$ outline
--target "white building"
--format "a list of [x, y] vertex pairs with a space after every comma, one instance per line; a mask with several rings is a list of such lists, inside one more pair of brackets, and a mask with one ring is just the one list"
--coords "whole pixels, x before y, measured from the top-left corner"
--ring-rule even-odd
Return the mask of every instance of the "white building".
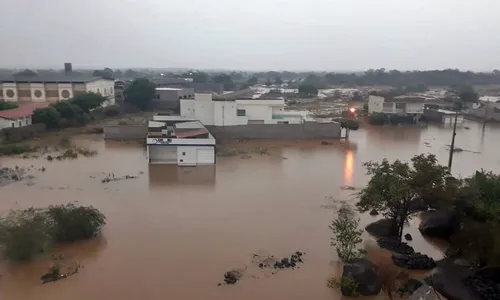
[[403, 96], [395, 97], [392, 99], [385, 99], [384, 97], [369, 95], [368, 104], [368, 110], [369, 114], [376, 113], [390, 114], [411, 115], [421, 115], [424, 111], [424, 107], [425, 99], [420, 97], [408, 96]]
[[147, 146], [147, 156], [150, 163], [176, 164], [181, 166], [211, 165], [215, 164], [215, 139], [199, 121], [191, 118], [180, 116], [167, 116], [157, 115], [153, 117], [153, 121], [149, 121], [148, 127]]
[[111, 105], [115, 103], [114, 80], [100, 77], [82, 76], [72, 73], [65, 74], [57, 74], [49, 76], [12, 76], [0, 78], [0, 101], [13, 102], [17, 103], [48, 102], [53, 103], [59, 101], [65, 101], [80, 93], [91, 92], [99, 94], [108, 98], [104, 105]]
[[464, 117], [462, 113], [448, 110], [440, 109], [425, 109], [423, 114], [427, 117], [429, 121], [436, 122], [447, 125], [452, 125], [455, 121], [455, 116], [457, 120], [457, 124], [463, 124], [464, 122]]
[[195, 119], [208, 126], [226, 126], [256, 124], [300, 124], [304, 122], [304, 118], [301, 114], [285, 113], [285, 102], [282, 97], [270, 98], [261, 97], [256, 99], [250, 98], [231, 99], [219, 98], [213, 98], [212, 93], [195, 93], [194, 99], [181, 99], [181, 108], [180, 110], [181, 116]]
[[49, 105], [46, 103], [31, 103], [29, 104], [20, 105], [18, 108], [0, 111], [0, 129], [9, 128], [17, 128], [26, 126], [32, 124], [32, 115], [34, 110], [38, 108], [43, 108]]

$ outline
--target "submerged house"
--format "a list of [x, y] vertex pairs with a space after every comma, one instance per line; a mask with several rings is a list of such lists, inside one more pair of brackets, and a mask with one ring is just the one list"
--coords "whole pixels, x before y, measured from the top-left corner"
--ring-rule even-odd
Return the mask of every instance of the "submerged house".
[[382, 114], [389, 115], [396, 115], [411, 116], [418, 120], [420, 116], [424, 113], [424, 109], [425, 99], [421, 97], [411, 96], [400, 96], [389, 99], [379, 96], [369, 95], [368, 106], [368, 110], [369, 114], [377, 113]]
[[205, 127], [202, 123], [195, 119], [178, 116], [172, 116], [154, 115], [153, 120], [148, 122], [148, 133], [146, 141], [147, 147], [147, 156], [149, 163], [175, 164], [182, 166], [211, 165], [215, 164], [215, 139]]

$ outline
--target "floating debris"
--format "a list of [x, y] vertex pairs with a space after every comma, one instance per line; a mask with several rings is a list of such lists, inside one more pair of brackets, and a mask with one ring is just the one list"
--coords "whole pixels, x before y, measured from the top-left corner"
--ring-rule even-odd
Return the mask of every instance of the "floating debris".
[[116, 177], [114, 173], [108, 173], [104, 179], [101, 179], [101, 183], [106, 183], [118, 181], [132, 179], [136, 179], [140, 176], [136, 175], [128, 175], [117, 177]]

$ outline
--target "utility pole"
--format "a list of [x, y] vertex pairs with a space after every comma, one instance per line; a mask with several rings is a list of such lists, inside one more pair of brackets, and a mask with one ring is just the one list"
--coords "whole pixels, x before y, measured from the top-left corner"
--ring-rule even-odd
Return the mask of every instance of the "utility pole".
[[448, 167], [450, 174], [451, 172], [451, 170], [453, 158], [454, 148], [456, 132], [457, 121], [458, 115], [458, 110], [455, 115], [454, 122], [453, 130], [452, 139], [450, 147], [449, 158]]

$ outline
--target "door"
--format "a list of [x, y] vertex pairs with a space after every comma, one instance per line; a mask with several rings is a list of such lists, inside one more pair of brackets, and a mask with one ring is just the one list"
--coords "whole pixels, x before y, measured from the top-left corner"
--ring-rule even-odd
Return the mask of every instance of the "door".
[[195, 151], [197, 151], [197, 164], [202, 165], [211, 165], [215, 163], [215, 154], [214, 147], [205, 147], [203, 148], [199, 148]]
[[151, 145], [147, 148], [149, 149], [148, 154], [149, 159], [151, 164], [152, 163], [177, 164], [177, 146], [155, 145]]

